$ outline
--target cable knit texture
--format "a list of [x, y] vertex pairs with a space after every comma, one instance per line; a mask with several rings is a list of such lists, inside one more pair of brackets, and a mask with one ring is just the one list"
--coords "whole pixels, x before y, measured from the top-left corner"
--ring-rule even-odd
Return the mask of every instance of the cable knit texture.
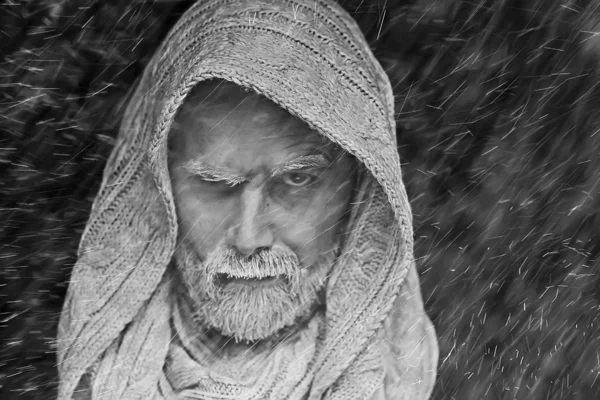
[[[82, 378], [92, 377], [85, 393], [93, 399], [155, 399], [172, 398], [207, 399], [428, 399], [434, 383], [438, 354], [434, 330], [424, 311], [413, 259], [412, 216], [402, 179], [395, 137], [394, 104], [390, 83], [352, 18], [334, 2], [309, 0], [199, 1], [184, 14], [165, 39], [145, 71], [127, 108], [117, 143], [107, 165], [100, 190], [80, 244], [78, 262], [74, 268], [59, 326], [58, 349], [60, 380], [59, 399], [72, 399]], [[351, 230], [326, 286], [326, 312], [314, 318], [294, 342], [283, 342], [266, 362], [264, 371], [273, 371], [248, 384], [231, 381], [185, 356], [172, 341], [171, 308], [166, 270], [172, 260], [177, 238], [177, 221], [166, 158], [166, 139], [176, 113], [195, 84], [208, 79], [223, 79], [262, 94], [353, 154], [368, 170], [352, 203]], [[165, 365], [174, 358], [177, 366], [193, 363], [169, 378]], [[196, 382], [183, 375], [193, 369]]]

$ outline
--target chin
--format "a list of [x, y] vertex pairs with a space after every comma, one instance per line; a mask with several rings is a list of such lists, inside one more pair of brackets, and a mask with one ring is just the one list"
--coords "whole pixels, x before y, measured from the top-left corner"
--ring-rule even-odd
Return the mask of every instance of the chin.
[[196, 306], [198, 319], [208, 326], [215, 329], [225, 336], [233, 338], [237, 342], [253, 342], [270, 339], [285, 331], [292, 330], [310, 318], [320, 303], [318, 292], [312, 291], [313, 297], [301, 299], [297, 296], [291, 296], [284, 285], [278, 288], [246, 288], [228, 291], [226, 287], [216, 298], [207, 300]]
[[[325, 289], [334, 260], [332, 252], [328, 257], [322, 257], [317, 264], [303, 268], [293, 259], [280, 258], [279, 264], [267, 259], [264, 268], [257, 269], [255, 265], [244, 265], [241, 269], [237, 260], [226, 257], [202, 263], [193, 261], [198, 256], [193, 254], [188, 258], [180, 256], [180, 272], [178, 281], [183, 284], [178, 288], [186, 288], [185, 298], [192, 311], [195, 323], [206, 328], [212, 328], [224, 336], [232, 338], [237, 342], [254, 342], [273, 338], [280, 333], [285, 336], [311, 318], [318, 306], [324, 303]], [[231, 274], [231, 271], [246, 271], [242, 276]]]

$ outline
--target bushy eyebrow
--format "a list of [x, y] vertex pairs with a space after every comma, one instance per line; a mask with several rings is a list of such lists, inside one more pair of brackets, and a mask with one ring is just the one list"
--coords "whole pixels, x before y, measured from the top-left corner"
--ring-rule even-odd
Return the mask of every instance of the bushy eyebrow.
[[[190, 173], [201, 176], [205, 180], [213, 182], [224, 182], [231, 186], [234, 186], [248, 181], [248, 177], [241, 177], [213, 166], [207, 164], [199, 160], [191, 160], [182, 167]], [[298, 157], [285, 163], [275, 166], [270, 173], [270, 177], [278, 176], [292, 171], [309, 168], [320, 169], [327, 169], [332, 163], [323, 155], [308, 155]]]
[[231, 186], [237, 185], [247, 181], [247, 178], [238, 176], [209, 165], [199, 160], [192, 160], [184, 165], [183, 168], [189, 173], [201, 176], [204, 180], [214, 182], [224, 182]]
[[323, 155], [309, 155], [298, 157], [290, 161], [274, 167], [271, 171], [271, 176], [276, 176], [284, 174], [293, 171], [301, 169], [311, 168], [318, 169], [324, 169], [328, 168], [331, 164], [329, 160]]

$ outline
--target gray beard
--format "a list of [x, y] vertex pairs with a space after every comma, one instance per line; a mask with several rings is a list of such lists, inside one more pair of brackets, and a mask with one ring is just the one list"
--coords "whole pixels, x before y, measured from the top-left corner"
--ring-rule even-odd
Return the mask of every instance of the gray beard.
[[[192, 317], [198, 329], [214, 329], [224, 336], [233, 338], [237, 342], [250, 343], [272, 338], [310, 318], [316, 308], [325, 303], [325, 292], [326, 284], [336, 258], [336, 251], [331, 251], [321, 257], [316, 265], [306, 268], [302, 268], [295, 253], [286, 248], [276, 247], [248, 259], [241, 258], [233, 250], [218, 248], [202, 262], [195, 251], [182, 242], [175, 252], [177, 286], [182, 290], [176, 290], [192, 311]], [[226, 277], [259, 278], [267, 276], [279, 276], [283, 278], [267, 287], [255, 287], [243, 285], [226, 285]]]

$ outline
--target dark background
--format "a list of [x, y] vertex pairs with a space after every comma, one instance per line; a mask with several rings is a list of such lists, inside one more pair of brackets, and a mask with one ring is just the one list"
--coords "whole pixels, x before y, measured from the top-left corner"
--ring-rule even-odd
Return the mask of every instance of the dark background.
[[[438, 332], [441, 356], [435, 399], [600, 399], [600, 368], [598, 314], [600, 302], [599, 260], [600, 117], [599, 100], [600, 12], [596, 1], [557, 0], [489, 1], [433, 0], [415, 1], [354, 0], [342, 2], [360, 24], [391, 79], [396, 94], [399, 148], [414, 215], [416, 252], [427, 310]], [[0, 1], [0, 399], [54, 399], [56, 376], [53, 339], [76, 249], [117, 131], [127, 94], [161, 39], [191, 1], [64, 0], [60, 1]]]

